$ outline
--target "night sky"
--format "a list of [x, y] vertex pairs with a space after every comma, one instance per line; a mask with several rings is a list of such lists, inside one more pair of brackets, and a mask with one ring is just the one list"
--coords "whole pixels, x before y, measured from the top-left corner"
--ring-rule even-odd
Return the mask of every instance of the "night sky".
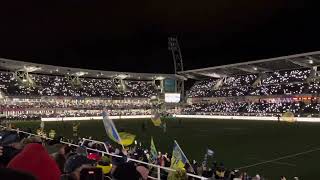
[[173, 73], [172, 57], [167, 48], [167, 37], [173, 35], [178, 36], [186, 69], [192, 69], [273, 57], [320, 50], [320, 32], [319, 23], [320, 15], [316, 5], [308, 1], [282, 0], [204, 0], [197, 1], [185, 0], [146, 0], [142, 1], [100, 0], [30, 0], [26, 1], [9, 0], [0, 2], [0, 57], [11, 59], [56, 65], [94, 69], [139, 72]]

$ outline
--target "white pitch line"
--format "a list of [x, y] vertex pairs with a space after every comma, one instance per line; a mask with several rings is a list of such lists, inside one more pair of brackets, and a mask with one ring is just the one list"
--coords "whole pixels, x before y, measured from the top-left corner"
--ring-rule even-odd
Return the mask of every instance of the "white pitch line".
[[[271, 163], [281, 165], [285, 165], [295, 167], [297, 166], [294, 164], [289, 163], [285, 162], [273, 161], [275, 162], [269, 162]], [[266, 160], [254, 158], [248, 158], [251, 159], [261, 161], [266, 161]]]
[[318, 151], [320, 150], [320, 146], [319, 148], [317, 148], [310, 150], [294, 154], [289, 155], [274, 159], [266, 161], [264, 161], [262, 162], [249, 165], [237, 168], [235, 169], [241, 169], [257, 166], [263, 164], [272, 163], [270, 162], [278, 161], [280, 160], [289, 158], [299, 156], [305, 154], [307, 154], [313, 152]]
[[276, 162], [272, 162], [270, 163], [281, 165], [285, 165], [293, 167], [296, 167], [296, 165], [294, 164], [284, 162], [280, 162], [274, 161]]

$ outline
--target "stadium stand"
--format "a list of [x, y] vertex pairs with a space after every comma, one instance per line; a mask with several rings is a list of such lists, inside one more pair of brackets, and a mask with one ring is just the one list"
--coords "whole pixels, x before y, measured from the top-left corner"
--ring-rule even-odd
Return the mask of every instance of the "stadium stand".
[[4, 72], [0, 72], [0, 83], [1, 85], [0, 90], [4, 92], [6, 95], [13, 96], [23, 96], [27, 95], [34, 96], [56, 96], [79, 97], [103, 97], [108, 98], [124, 96], [125, 97], [140, 97], [149, 98], [157, 94], [156, 88], [150, 83], [142, 81], [126, 81], [126, 85], [128, 86], [128, 90], [123, 92], [119, 91], [113, 81], [109, 79], [80, 78], [79, 79], [80, 86], [74, 86], [68, 81], [67, 77], [61, 76], [39, 75], [35, 74], [29, 75], [36, 85], [37, 86], [24, 86], [23, 84], [19, 83], [12, 73]]
[[317, 67], [320, 63], [319, 58], [319, 53], [315, 52], [262, 60], [200, 69], [185, 71], [180, 74], [188, 75], [200, 79], [190, 89], [187, 93], [188, 105], [183, 108], [181, 112], [186, 115], [227, 115], [250, 116], [279, 116], [288, 111], [293, 113], [298, 117], [318, 117], [320, 112], [319, 109], [319, 75], [317, 71]]
[[[227, 169], [223, 163], [214, 162], [210, 165], [201, 164], [196, 161], [186, 165], [184, 169], [173, 172], [172, 170], [168, 171], [171, 163], [171, 153], [159, 153], [155, 159], [151, 159], [151, 151], [147, 148], [136, 146], [125, 149], [119, 149], [111, 144], [103, 145], [98, 141], [86, 141], [82, 138], [72, 140], [61, 137], [51, 139], [34, 134], [32, 138], [27, 136], [31, 134], [20, 129], [15, 129], [1, 128], [0, 133], [4, 138], [0, 140], [0, 176], [6, 178], [22, 179], [55, 180], [82, 180], [89, 176], [84, 173], [87, 169], [95, 172], [90, 174], [90, 178], [108, 180], [108, 179], [127, 180], [144, 180], [152, 178], [155, 179], [172, 179], [176, 180], [199, 179], [205, 180], [210, 178], [230, 180], [242, 177], [255, 179], [256, 178], [264, 178], [259, 175], [249, 176], [246, 172], [242, 172], [236, 169]], [[156, 168], [165, 168], [157, 172]], [[151, 164], [153, 168], [147, 167]], [[37, 156], [33, 156], [36, 152]], [[154, 163], [150, 164], [151, 160]]]
[[[30, 84], [24, 82], [17, 78], [15, 73], [4, 71], [0, 72], [0, 91], [2, 95], [7, 97], [7, 101], [2, 100], [0, 113], [3, 114], [2, 118], [23, 120], [28, 119], [39, 119], [42, 117], [82, 117], [99, 116], [99, 110], [104, 107], [108, 107], [110, 115], [152, 115], [151, 111], [152, 107], [149, 101], [150, 97], [159, 96], [160, 91], [152, 79], [147, 79], [141, 80], [139, 75], [130, 76], [134, 79], [124, 79], [123, 84], [115, 82], [113, 78], [102, 77], [98, 74], [77, 77], [76, 84], [69, 79], [70, 70], [64, 70], [60, 67], [59, 73], [41, 74], [45, 71], [31, 72], [28, 75]], [[245, 69], [243, 65], [214, 69], [212, 71], [217, 74], [222, 69], [224, 73], [231, 69], [232, 74], [215, 78], [208, 76], [209, 78], [197, 81], [189, 90], [186, 95], [188, 102], [193, 102], [193, 98], [198, 100], [177, 111], [183, 114], [228, 114], [233, 113], [239, 115], [252, 115], [257, 116], [265, 114], [276, 116], [287, 111], [292, 111], [298, 116], [316, 116], [320, 113], [317, 107], [317, 97], [319, 93], [319, 84], [312, 68], [314, 64], [306, 69], [306, 65], [310, 64], [310, 60], [298, 59], [300, 64], [305, 63], [302, 67], [295, 62], [285, 60], [281, 58], [271, 63], [265, 62], [254, 62], [249, 68]], [[215, 103], [200, 102], [204, 99], [209, 99]], [[267, 99], [274, 99], [275, 97], [277, 102], [271, 102]], [[308, 98], [308, 102], [302, 99], [304, 96]], [[299, 109], [293, 104], [300, 104]], [[12, 102], [14, 98], [20, 100]], [[246, 69], [245, 73], [239, 71]], [[313, 63], [319, 63], [315, 59]], [[206, 69], [202, 74], [209, 71]], [[256, 70], [255, 74], [251, 69]], [[303, 54], [302, 57], [308, 57]], [[192, 71], [192, 75], [196, 74]], [[25, 101], [22, 99], [30, 99]], [[103, 100], [107, 99], [111, 101]]]
[[[0, 111], [2, 119], [11, 120], [36, 120], [45, 117], [84, 117], [101, 116], [101, 108], [107, 108], [110, 115], [152, 115], [151, 97], [158, 96], [160, 92], [154, 81], [158, 78], [162, 79], [167, 77], [158, 77], [154, 74], [144, 74], [145, 78], [140, 78], [141, 74], [131, 74], [121, 73], [122, 77], [116, 72], [105, 72], [64, 68], [52, 66], [31, 64], [33, 70], [24, 71], [23, 78], [13, 70], [22, 69], [26, 67], [25, 63], [7, 60], [0, 66], [4, 71], [0, 71]], [[197, 72], [206, 78], [195, 83], [187, 93], [187, 104], [183, 104], [178, 112], [189, 115], [226, 115], [249, 116], [280, 116], [285, 113], [292, 113], [296, 116], [305, 117], [319, 117], [320, 113], [319, 88], [318, 76], [314, 67], [320, 65], [319, 57], [312, 54], [301, 55], [234, 65], [202, 70], [195, 70], [188, 72], [179, 72], [183, 75], [197, 76]], [[128, 150], [115, 149], [112, 145], [108, 145], [108, 152], [113, 153], [102, 161], [101, 150], [107, 150], [95, 143], [83, 144], [89, 149], [90, 156], [82, 156], [80, 150], [63, 145], [62, 148], [52, 154], [54, 162], [41, 143], [52, 144], [40, 138], [31, 138], [11, 131], [1, 130], [1, 141], [6, 140], [5, 136], [9, 132], [11, 142], [6, 144], [1, 143], [0, 150], [0, 166], [7, 167], [11, 170], [21, 170], [30, 174], [21, 175], [29, 178], [46, 179], [44, 174], [52, 174], [53, 179], [75, 179], [80, 176], [76, 170], [84, 164], [98, 164], [102, 166], [107, 166], [108, 171], [104, 174], [107, 179], [114, 178], [118, 180], [126, 179], [148, 179], [150, 169], [141, 164], [126, 162], [127, 158], [139, 159], [149, 163], [150, 152], [148, 148], [135, 147]], [[211, 168], [206, 169], [195, 162], [191, 166], [197, 171], [191, 172], [192, 167], [185, 166], [184, 176], [177, 179], [186, 180], [186, 172], [217, 179], [232, 179], [237, 178], [248, 179], [262, 179], [259, 175], [249, 178], [247, 174], [234, 170], [227, 170], [223, 164], [214, 163]], [[160, 154], [154, 163], [162, 167], [170, 167], [170, 155]], [[161, 171], [161, 179], [167, 179], [167, 171]], [[68, 143], [82, 144], [81, 138]], [[6, 153], [9, 145], [11, 152], [9, 158]], [[30, 158], [36, 158], [40, 161], [31, 161]], [[37, 153], [39, 156], [29, 156]], [[166, 78], [172, 78], [171, 74]], [[25, 166], [25, 162], [31, 163]], [[40, 166], [46, 164], [51, 166]], [[116, 155], [121, 156], [115, 159]], [[109, 73], [109, 76], [103, 76]]]
[[[308, 91], [312, 90], [312, 87], [308, 89], [309, 85], [308, 83], [303, 83], [307, 80], [310, 75], [310, 70], [295, 70], [274, 72], [265, 74], [266, 78], [263, 79], [260, 85], [254, 88], [252, 83], [257, 79], [257, 75], [252, 74], [246, 75], [235, 76], [229, 77], [225, 79], [222, 87], [218, 91], [212, 88], [218, 80], [207, 80], [198, 82], [191, 90], [187, 96], [191, 98], [196, 97], [216, 97], [237, 96], [241, 96], [254, 95], [258, 96], [265, 95], [272, 95], [293, 94], [297, 94], [308, 93]], [[211, 84], [210, 88], [205, 86], [202, 88], [197, 84]]]

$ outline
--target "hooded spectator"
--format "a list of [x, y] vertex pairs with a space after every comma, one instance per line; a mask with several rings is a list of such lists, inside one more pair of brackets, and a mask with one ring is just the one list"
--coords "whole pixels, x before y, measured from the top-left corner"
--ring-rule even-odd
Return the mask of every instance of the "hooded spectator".
[[16, 156], [12, 159], [8, 165], [9, 168], [15, 169], [20, 171], [27, 172], [33, 175], [39, 180], [59, 180], [60, 178], [61, 173], [58, 166], [55, 161], [51, 158], [45, 149], [41, 144], [36, 143], [32, 143], [27, 145], [26, 145], [24, 149], [21, 152], [21, 153]]

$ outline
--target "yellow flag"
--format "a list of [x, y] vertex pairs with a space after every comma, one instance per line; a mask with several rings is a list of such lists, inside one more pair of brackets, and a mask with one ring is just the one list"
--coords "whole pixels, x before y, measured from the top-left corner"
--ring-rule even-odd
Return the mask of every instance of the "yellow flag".
[[187, 164], [188, 160], [179, 146], [176, 141], [174, 141], [174, 145], [171, 161], [171, 165], [170, 167], [174, 169], [179, 169], [184, 168], [186, 162]]
[[151, 118], [152, 123], [153, 121], [154, 126], [160, 126], [162, 122], [161, 123], [160, 115], [161, 114], [157, 113], [154, 115], [155, 116]]
[[134, 142], [136, 135], [131, 134], [126, 132], [120, 132], [118, 133], [119, 135], [121, 140], [121, 144], [124, 146], [128, 146], [132, 144]]

